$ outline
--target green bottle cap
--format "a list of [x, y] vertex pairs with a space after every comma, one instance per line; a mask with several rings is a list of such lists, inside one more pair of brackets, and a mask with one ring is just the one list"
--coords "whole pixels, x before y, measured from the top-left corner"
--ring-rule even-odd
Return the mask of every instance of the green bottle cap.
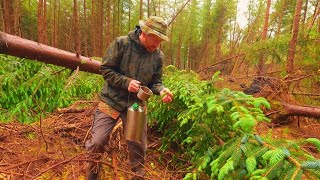
[[138, 103], [135, 102], [132, 106], [133, 110], [135, 111], [139, 109], [139, 107]]

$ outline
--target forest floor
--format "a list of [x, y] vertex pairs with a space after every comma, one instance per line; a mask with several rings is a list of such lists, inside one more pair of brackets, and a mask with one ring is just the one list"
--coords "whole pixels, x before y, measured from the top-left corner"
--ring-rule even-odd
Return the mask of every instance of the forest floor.
[[[22, 124], [18, 122], [4, 123], [0, 123], [0, 179], [72, 179], [76, 180], [81, 179], [85, 179], [86, 176], [87, 162], [94, 161], [91, 154], [87, 153], [84, 146], [85, 141], [90, 137], [89, 130], [92, 122], [93, 112], [96, 106], [94, 102], [83, 101], [74, 103], [70, 108], [61, 110], [52, 114], [48, 117], [40, 122], [29, 125]], [[126, 144], [122, 135], [122, 126], [115, 126], [111, 139], [102, 159], [103, 166], [101, 175], [101, 179], [122, 179], [126, 180], [132, 177], [127, 159], [127, 155]], [[169, 166], [172, 152], [159, 152], [158, 149], [161, 145], [161, 138], [150, 131], [148, 139], [148, 147], [145, 168], [147, 174], [146, 179], [160, 180], [165, 179], [181, 179], [186, 172], [182, 172], [178, 169]]]
[[[87, 162], [94, 161], [84, 148], [84, 143], [90, 136], [89, 132], [92, 121], [92, 116], [96, 105], [96, 101], [80, 101], [65, 109], [60, 109], [38, 122], [30, 125], [21, 124], [17, 122], [4, 123], [0, 123], [0, 179], [81, 179], [85, 179]], [[180, 169], [174, 166], [172, 162], [174, 152], [170, 151], [162, 152], [158, 150], [161, 145], [161, 136], [154, 130], [149, 129], [148, 132], [148, 146], [145, 167], [147, 173], [146, 178], [156, 180], [182, 179], [188, 171], [180, 165]], [[296, 140], [313, 137], [320, 139], [320, 122], [309, 118], [295, 117], [285, 124], [280, 125], [275, 123], [259, 123], [256, 129], [257, 133], [263, 136], [267, 136], [278, 139]], [[107, 147], [106, 152], [102, 158], [103, 168], [101, 179], [122, 179], [126, 180], [132, 177], [128, 163], [126, 145], [122, 133], [122, 127], [120, 123], [112, 133], [109, 146]], [[311, 145], [307, 145], [302, 148], [315, 157], [320, 158], [319, 152]], [[184, 163], [188, 166], [188, 161]]]

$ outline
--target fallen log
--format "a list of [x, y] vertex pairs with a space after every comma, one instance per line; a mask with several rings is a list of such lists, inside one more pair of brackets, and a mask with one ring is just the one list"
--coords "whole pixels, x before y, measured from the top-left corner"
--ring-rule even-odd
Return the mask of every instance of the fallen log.
[[80, 71], [84, 71], [97, 74], [100, 74], [99, 69], [101, 64], [100, 62], [87, 57], [81, 55], [56, 48], [36, 42], [2, 32], [0, 30], [0, 54], [5, 54], [34, 60], [46, 63], [64, 67], [74, 70], [78, 67]]
[[311, 106], [301, 106], [295, 105], [284, 103], [282, 103], [284, 110], [285, 114], [283, 116], [289, 117], [287, 116], [299, 116], [310, 117], [320, 119], [320, 109], [319, 107]]

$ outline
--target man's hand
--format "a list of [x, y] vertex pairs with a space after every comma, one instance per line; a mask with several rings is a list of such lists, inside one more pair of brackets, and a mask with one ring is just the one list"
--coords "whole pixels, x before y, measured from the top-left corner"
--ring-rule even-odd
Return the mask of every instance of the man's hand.
[[136, 80], [131, 80], [128, 87], [128, 91], [131, 92], [137, 92], [139, 90], [141, 82]]
[[171, 102], [173, 98], [173, 94], [171, 93], [169, 89], [165, 88], [160, 92], [160, 96], [162, 97], [162, 101], [165, 103], [167, 103]]

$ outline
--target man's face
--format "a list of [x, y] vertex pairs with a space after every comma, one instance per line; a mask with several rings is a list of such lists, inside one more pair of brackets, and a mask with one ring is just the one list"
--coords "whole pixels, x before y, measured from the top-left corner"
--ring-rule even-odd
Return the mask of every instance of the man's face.
[[144, 44], [146, 49], [150, 52], [152, 52], [159, 47], [160, 44], [163, 40], [159, 37], [155, 35], [150, 33], [151, 34], [146, 34], [145, 37], [145, 44]]

